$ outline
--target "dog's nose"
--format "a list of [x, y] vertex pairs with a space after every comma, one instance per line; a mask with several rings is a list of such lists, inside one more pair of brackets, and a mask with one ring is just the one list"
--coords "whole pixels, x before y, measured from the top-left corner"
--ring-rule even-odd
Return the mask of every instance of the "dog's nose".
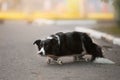
[[43, 54], [43, 52], [41, 52], [38, 54], [42, 56]]

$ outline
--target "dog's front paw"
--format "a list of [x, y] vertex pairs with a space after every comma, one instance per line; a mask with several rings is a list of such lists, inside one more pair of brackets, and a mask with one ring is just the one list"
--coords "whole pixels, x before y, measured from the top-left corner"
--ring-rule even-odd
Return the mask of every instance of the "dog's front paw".
[[53, 64], [58, 63], [56, 64], [62, 65], [64, 63], [59, 59], [47, 58], [47, 64]]

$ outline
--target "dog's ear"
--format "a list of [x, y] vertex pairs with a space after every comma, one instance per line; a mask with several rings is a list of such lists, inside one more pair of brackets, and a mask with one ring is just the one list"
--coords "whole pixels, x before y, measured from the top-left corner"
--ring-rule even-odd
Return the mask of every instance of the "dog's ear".
[[41, 40], [38, 40], [34, 41], [33, 45], [38, 44], [40, 44]]

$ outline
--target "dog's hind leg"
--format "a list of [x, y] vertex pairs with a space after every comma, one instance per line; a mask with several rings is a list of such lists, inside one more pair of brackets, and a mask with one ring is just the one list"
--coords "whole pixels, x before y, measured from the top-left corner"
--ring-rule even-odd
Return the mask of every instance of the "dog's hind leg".
[[60, 60], [61, 59], [56, 58], [53, 58], [53, 61], [61, 65], [64, 63]]

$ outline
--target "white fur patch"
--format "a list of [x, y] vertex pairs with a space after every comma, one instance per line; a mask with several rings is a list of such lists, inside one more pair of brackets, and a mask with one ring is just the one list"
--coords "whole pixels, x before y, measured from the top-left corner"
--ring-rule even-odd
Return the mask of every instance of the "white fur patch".
[[40, 50], [41, 51], [36, 52], [39, 54], [40, 53], [44, 53], [42, 55], [44, 56], [45, 55], [45, 51], [43, 46]]
[[94, 63], [98, 63], [109, 64], [114, 64], [116, 63], [106, 58], [96, 58], [94, 61]]
[[60, 45], [60, 39], [58, 35], [54, 35], [56, 36], [58, 40], [58, 44]]
[[41, 53], [39, 52], [41, 51], [37, 51], [37, 54]]
[[53, 37], [49, 36], [48, 35], [47, 39], [53, 39]]
[[[55, 35], [56, 39], [57, 37], [58, 43], [60, 46], [60, 39], [58, 35]], [[53, 37], [49, 36], [45, 39], [53, 39]]]

